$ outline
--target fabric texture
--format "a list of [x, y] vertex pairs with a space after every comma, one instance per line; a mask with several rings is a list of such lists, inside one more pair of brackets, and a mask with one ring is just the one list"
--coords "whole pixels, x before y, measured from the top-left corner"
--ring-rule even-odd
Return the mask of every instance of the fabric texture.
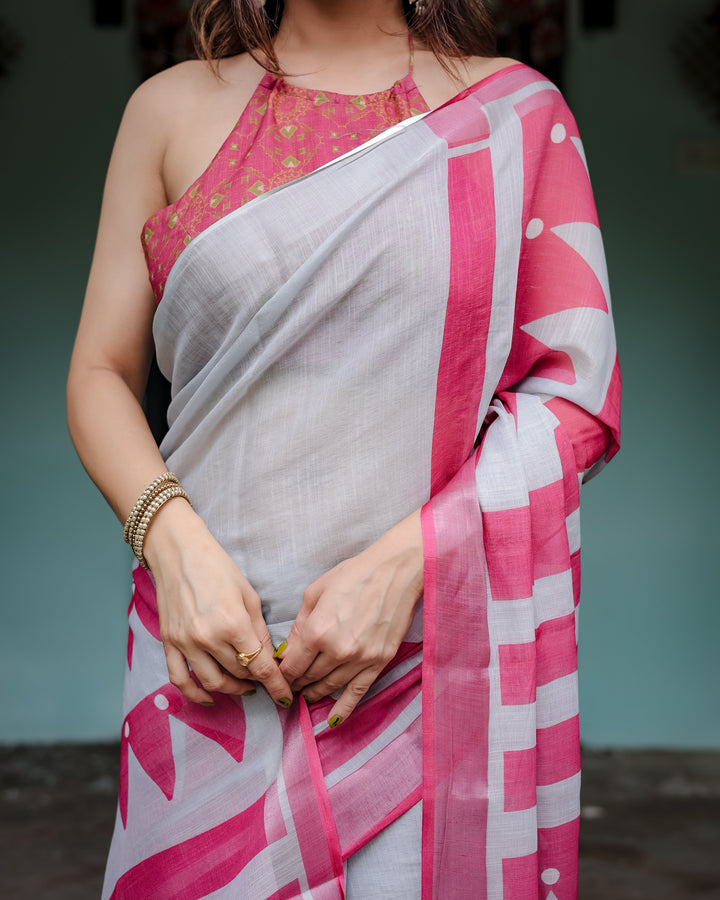
[[243, 700], [217, 694], [215, 708], [197, 707], [168, 684], [151, 575], [136, 568], [131, 606], [119, 807], [103, 898], [343, 898], [346, 862], [422, 800], [422, 898], [572, 899], [577, 893], [579, 754], [576, 666], [576, 606], [579, 594], [579, 481], [599, 470], [618, 448], [620, 387], [602, 244], [581, 144], [574, 121], [555, 86], [520, 64], [476, 84], [438, 110], [402, 122], [333, 162], [237, 206], [200, 230], [173, 261], [153, 325], [159, 364], [172, 385], [169, 430], [160, 450], [213, 532], [258, 591], [274, 643], [285, 639], [307, 584], [421, 506], [426, 562], [424, 599], [402, 646], [358, 708], [337, 730], [326, 727], [331, 698], [309, 708], [300, 697], [289, 710], [278, 709], [263, 692]]

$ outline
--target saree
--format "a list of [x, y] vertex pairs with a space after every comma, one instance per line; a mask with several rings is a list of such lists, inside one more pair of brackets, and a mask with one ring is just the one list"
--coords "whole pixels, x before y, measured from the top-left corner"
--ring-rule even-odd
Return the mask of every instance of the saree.
[[263, 691], [245, 699], [216, 694], [214, 709], [191, 704], [168, 681], [151, 575], [136, 567], [130, 607], [119, 804], [103, 898], [224, 898], [336, 900], [345, 896], [343, 863], [422, 799], [422, 900], [497, 898], [560, 900], [576, 897], [580, 778], [575, 617], [580, 585], [579, 485], [607, 462], [618, 448], [620, 383], [603, 249], [582, 146], [571, 114], [554, 85], [519, 64], [477, 83], [435, 111], [407, 120], [337, 160], [229, 212], [190, 241], [170, 271], [153, 326], [159, 366], [173, 387], [162, 456], [186, 487], [200, 515], [258, 592], [274, 644], [286, 638], [307, 585], [421, 507], [425, 563], [424, 597], [399, 651], [349, 718], [336, 730], [326, 725], [333, 698], [309, 706], [298, 696], [289, 710], [279, 709]]

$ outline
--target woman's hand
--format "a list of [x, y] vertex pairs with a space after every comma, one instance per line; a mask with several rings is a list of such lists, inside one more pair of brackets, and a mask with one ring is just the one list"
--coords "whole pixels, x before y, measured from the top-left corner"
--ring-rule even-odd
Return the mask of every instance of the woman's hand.
[[289, 634], [279, 669], [295, 691], [301, 690], [308, 702], [314, 702], [335, 691], [345, 689], [327, 718], [332, 728], [350, 714], [397, 651], [410, 626], [416, 605], [423, 589], [423, 551], [419, 510], [388, 531], [358, 555], [341, 563], [322, 576], [306, 589], [301, 608]]
[[[212, 536], [202, 520], [185, 501], [178, 498], [166, 503], [156, 515], [146, 537], [144, 552], [156, 582], [160, 630], [165, 650], [170, 681], [190, 700], [201, 703], [212, 703], [211, 691], [241, 695], [253, 690], [259, 681], [279, 705], [286, 707], [291, 704], [292, 692], [273, 657], [273, 647], [267, 627], [262, 615], [260, 598], [232, 560]], [[262, 651], [245, 667], [237, 661], [237, 650], [251, 655], [262, 643]]]

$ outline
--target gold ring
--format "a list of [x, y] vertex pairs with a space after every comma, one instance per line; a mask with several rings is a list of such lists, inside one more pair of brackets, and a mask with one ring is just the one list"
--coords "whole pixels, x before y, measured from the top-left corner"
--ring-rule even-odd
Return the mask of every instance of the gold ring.
[[248, 667], [250, 663], [260, 654], [263, 648], [263, 644], [261, 643], [256, 650], [249, 654], [236, 650], [236, 658], [239, 663], [245, 667]]

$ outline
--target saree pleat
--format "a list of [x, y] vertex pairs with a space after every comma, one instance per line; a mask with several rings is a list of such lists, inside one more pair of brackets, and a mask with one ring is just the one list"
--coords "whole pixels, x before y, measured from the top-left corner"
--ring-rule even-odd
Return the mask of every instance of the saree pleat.
[[573, 898], [577, 892], [579, 756], [575, 614], [579, 591], [579, 482], [602, 467], [618, 447], [619, 380], [603, 254], [584, 157], [573, 119], [554, 86], [524, 66], [514, 66], [467, 90], [441, 109], [401, 125], [364, 148], [231, 212], [191, 241], [170, 272], [154, 326], [159, 364], [174, 390], [162, 454], [190, 492], [200, 514], [258, 591], [274, 642], [286, 638], [307, 584], [421, 506], [426, 563], [425, 596], [401, 649], [352, 716], [339, 729], [327, 729], [330, 701], [279, 711], [262, 691], [250, 699], [220, 698], [215, 709], [197, 709], [167, 683], [151, 576], [136, 570], [126, 684], [120, 807], [103, 897], [343, 898], [343, 861], [423, 798], [423, 898]]

